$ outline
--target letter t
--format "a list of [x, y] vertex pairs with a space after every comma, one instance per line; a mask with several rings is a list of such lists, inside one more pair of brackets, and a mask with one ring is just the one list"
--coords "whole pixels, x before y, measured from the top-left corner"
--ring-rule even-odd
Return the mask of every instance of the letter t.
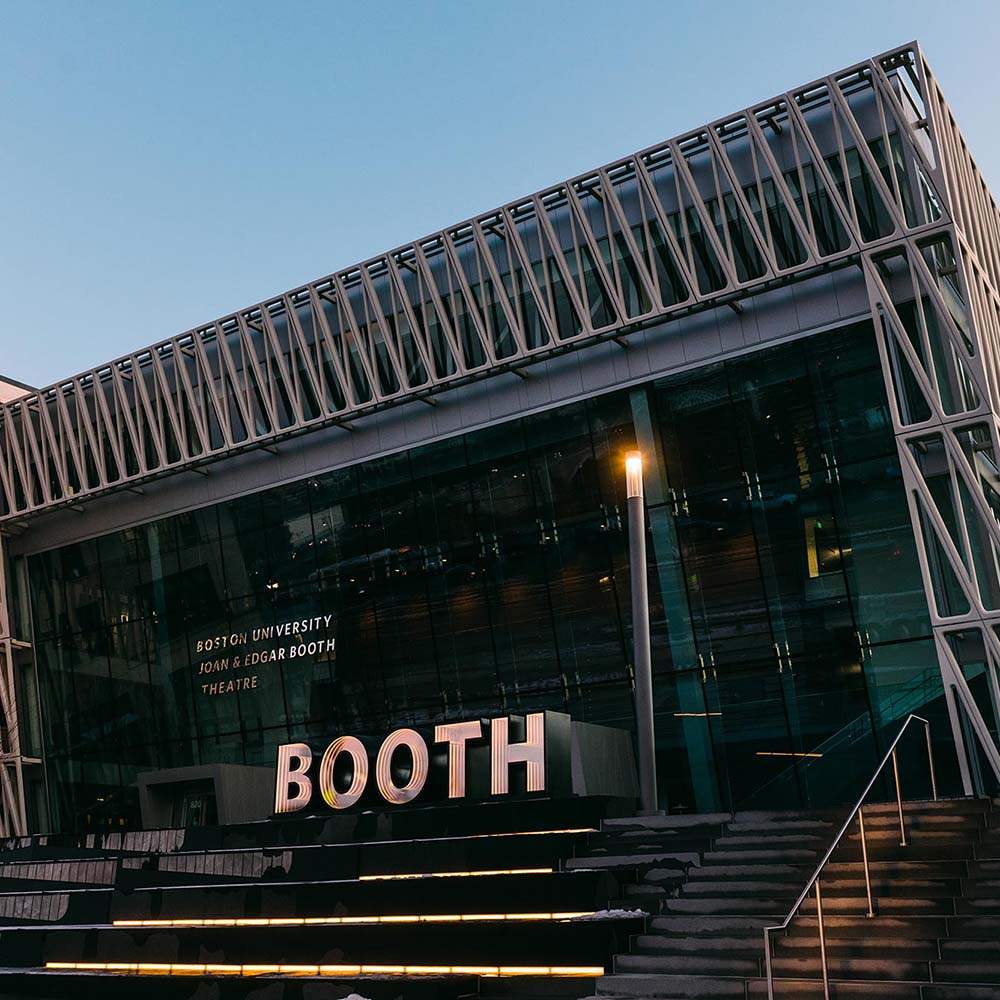
[[466, 749], [465, 745], [468, 740], [479, 739], [482, 735], [482, 727], [479, 720], [435, 726], [434, 742], [448, 742], [448, 798], [464, 798], [466, 793]]

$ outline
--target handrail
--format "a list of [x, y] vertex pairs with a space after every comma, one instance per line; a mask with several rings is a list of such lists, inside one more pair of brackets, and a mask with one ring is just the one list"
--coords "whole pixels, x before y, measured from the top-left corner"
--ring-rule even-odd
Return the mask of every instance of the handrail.
[[901, 836], [900, 846], [907, 846], [906, 834], [900, 788], [896, 748], [911, 722], [919, 722], [924, 724], [933, 801], [938, 799], [929, 721], [911, 713], [906, 719], [840, 830], [782, 923], [763, 929], [768, 1000], [774, 1000], [774, 992], [770, 940], [771, 933], [785, 930], [797, 914], [811, 890], [815, 889], [821, 962], [825, 1000], [830, 1000], [820, 881], [821, 873], [854, 821], [855, 815], [860, 817], [861, 846], [865, 876], [869, 918], [875, 917], [863, 814], [863, 803], [888, 762], [892, 760]]

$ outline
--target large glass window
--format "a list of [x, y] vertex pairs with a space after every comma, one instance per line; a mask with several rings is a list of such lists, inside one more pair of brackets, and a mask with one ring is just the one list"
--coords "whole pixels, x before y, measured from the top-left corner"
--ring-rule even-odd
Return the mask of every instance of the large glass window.
[[379, 735], [388, 728], [543, 708], [566, 711], [579, 720], [633, 728], [631, 647], [623, 456], [641, 438], [653, 453], [647, 468], [650, 509], [649, 569], [660, 774], [667, 803], [685, 809], [791, 803], [839, 793], [802, 768], [863, 733], [870, 742], [904, 712], [940, 698], [926, 609], [871, 325], [861, 324], [595, 398], [31, 557], [30, 562], [34, 631], [54, 825], [61, 829], [138, 825], [136, 775], [146, 770], [210, 762], [270, 765], [276, 744], [294, 738], [321, 743], [340, 733]]

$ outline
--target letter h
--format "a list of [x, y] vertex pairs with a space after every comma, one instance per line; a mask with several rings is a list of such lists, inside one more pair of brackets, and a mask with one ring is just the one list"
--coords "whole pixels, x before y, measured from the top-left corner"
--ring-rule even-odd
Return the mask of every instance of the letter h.
[[546, 786], [545, 763], [545, 730], [544, 713], [531, 713], [526, 716], [526, 739], [522, 742], [511, 744], [509, 740], [509, 717], [492, 718], [490, 747], [491, 765], [491, 794], [496, 795], [508, 794], [509, 790], [509, 765], [523, 761], [526, 765], [526, 788], [527, 792], [544, 791]]

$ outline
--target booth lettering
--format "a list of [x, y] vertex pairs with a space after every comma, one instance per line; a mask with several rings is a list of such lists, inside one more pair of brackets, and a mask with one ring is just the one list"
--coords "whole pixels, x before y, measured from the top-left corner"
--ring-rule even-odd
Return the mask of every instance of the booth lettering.
[[569, 756], [570, 717], [560, 713], [540, 712], [519, 716], [504, 716], [438, 725], [426, 736], [411, 727], [392, 730], [375, 749], [356, 736], [338, 736], [318, 754], [307, 743], [291, 743], [278, 746], [274, 813], [287, 814], [321, 803], [333, 810], [345, 810], [364, 801], [398, 806], [419, 798], [457, 800], [535, 793], [570, 794]]

